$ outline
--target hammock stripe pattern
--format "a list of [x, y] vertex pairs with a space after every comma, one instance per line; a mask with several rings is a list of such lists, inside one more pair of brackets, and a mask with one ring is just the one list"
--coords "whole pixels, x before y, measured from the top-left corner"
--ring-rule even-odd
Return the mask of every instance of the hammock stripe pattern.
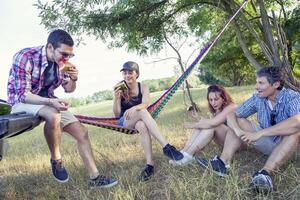
[[134, 134], [138, 133], [138, 131], [134, 129], [131, 129], [125, 128], [119, 125], [119, 118], [105, 118], [93, 117], [81, 115], [75, 115], [80, 122], [86, 124], [92, 125], [108, 129], [123, 133], [128, 134]]
[[[156, 119], [158, 115], [178, 89], [180, 86], [186, 79], [190, 74], [196, 65], [198, 63], [202, 61], [213, 46], [222, 34], [233, 20], [246, 4], [249, 0], [245, 0], [238, 9], [235, 13], [228, 21], [219, 33], [202, 49], [197, 57], [177, 80], [162, 96], [147, 108], [147, 109], [154, 119]], [[127, 134], [132, 134], [139, 133], [134, 129], [129, 129], [122, 127], [118, 125], [119, 118], [106, 118], [92, 117], [81, 115], [75, 115], [79, 120], [82, 123], [96, 126], [120, 132]]]

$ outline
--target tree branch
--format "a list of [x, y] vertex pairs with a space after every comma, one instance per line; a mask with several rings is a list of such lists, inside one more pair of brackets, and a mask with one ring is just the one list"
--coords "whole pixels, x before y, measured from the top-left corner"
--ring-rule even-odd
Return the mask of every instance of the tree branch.
[[[239, 19], [249, 30], [249, 31], [254, 38], [257, 43], [264, 54], [267, 60], [271, 63], [272, 61], [272, 53], [271, 51], [261, 38], [258, 35], [256, 31], [246, 18], [242, 11], [239, 16], [241, 16], [232, 22], [235, 24], [235, 28], [236, 32], [238, 30], [240, 36], [242, 36], [242, 34], [237, 22], [234, 21], [237, 21]], [[230, 6], [231, 5], [225, 4], [224, 6], [228, 13], [231, 14], [232, 14], [232, 10]], [[251, 53], [248, 50], [247, 56], [246, 56], [251, 63], [252, 63], [255, 67], [257, 62], [254, 62], [252, 58], [250, 60], [249, 57]], [[240, 45], [244, 51], [244, 53], [246, 49], [243, 49], [244, 48], [247, 48], [245, 42], [244, 45], [246, 46], [242, 46], [243, 44]], [[241, 38], [238, 37], [238, 38], [240, 42], [244, 41], [243, 37]], [[252, 57], [254, 58], [253, 55]], [[232, 4], [231, 6], [233, 6]], [[253, 61], [250, 61], [251, 60]]]
[[254, 57], [247, 47], [246, 43], [245, 42], [244, 38], [236, 22], [234, 21], [232, 21], [232, 24], [237, 36], [237, 38], [244, 53], [246, 57], [249, 61], [256, 69], [259, 69], [264, 66], [258, 62]]
[[156, 60], [149, 62], [145, 62], [145, 64], [148, 64], [155, 63], [163, 61], [172, 59], [176, 59], [176, 60], [179, 58], [175, 57], [167, 57], [169, 58], [164, 58], [160, 59], [160, 58], [157, 60]]
[[[174, 50], [178, 57], [178, 60], [177, 60], [182, 71], [183, 73], [184, 71], [184, 67], [182, 62], [182, 58], [179, 52], [172, 44], [167, 37], [165, 33], [164, 34], [164, 38], [170, 47]], [[199, 108], [198, 107], [194, 102], [189, 88], [189, 84], [187, 79], [185, 79], [186, 88], [187, 90], [188, 96], [193, 107], [194, 106], [195, 108]]]
[[272, 29], [270, 24], [269, 21], [267, 13], [263, 0], [258, 0], [258, 3], [259, 5], [262, 18], [262, 21], [264, 32], [263, 32], [265, 36], [267, 41], [268, 41], [267, 45], [269, 46], [271, 51], [273, 52], [272, 55], [272, 63], [270, 63], [271, 65], [280, 66], [280, 55], [276, 46], [275, 43], [272, 33]]

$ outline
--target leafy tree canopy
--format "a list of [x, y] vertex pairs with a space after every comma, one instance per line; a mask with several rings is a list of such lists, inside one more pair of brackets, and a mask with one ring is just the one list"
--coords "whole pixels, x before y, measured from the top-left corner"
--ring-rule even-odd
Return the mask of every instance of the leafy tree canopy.
[[[60, 27], [80, 37], [84, 34], [92, 35], [104, 41], [111, 47], [119, 47], [126, 46], [129, 51], [135, 51], [141, 54], [146, 54], [158, 52], [164, 47], [166, 34], [169, 38], [174, 38], [182, 36], [195, 36], [202, 39], [209, 38], [217, 32], [238, 7], [243, 0], [126, 0], [70, 0], [66, 1], [60, 0], [54, 0], [50, 3], [39, 0], [36, 5], [40, 11], [39, 15], [42, 19], [42, 23], [49, 29]], [[300, 84], [294, 78], [292, 74], [293, 68], [298, 65], [299, 50], [299, 2], [294, 0], [249, 0], [249, 3], [232, 24], [230, 27], [234, 32], [234, 36], [238, 42], [240, 49], [251, 65], [258, 69], [264, 66], [274, 65], [285, 69], [288, 86], [295, 89], [300, 88]]]

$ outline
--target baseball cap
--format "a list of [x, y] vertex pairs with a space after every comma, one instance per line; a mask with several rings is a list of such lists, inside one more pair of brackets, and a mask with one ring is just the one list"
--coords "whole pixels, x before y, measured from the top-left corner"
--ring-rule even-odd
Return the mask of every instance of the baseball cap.
[[123, 65], [121, 70], [120, 71], [128, 70], [131, 71], [137, 71], [135, 72], [139, 73], [139, 65], [136, 63], [132, 61], [127, 61], [129, 62], [125, 62]]

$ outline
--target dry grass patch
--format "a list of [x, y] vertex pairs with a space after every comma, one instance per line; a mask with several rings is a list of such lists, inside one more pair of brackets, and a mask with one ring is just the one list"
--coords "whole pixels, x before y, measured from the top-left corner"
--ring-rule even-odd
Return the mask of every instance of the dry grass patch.
[[[191, 199], [226, 199], [231, 200], [242, 199], [300, 199], [300, 176], [299, 161], [290, 162], [281, 170], [273, 175], [277, 190], [270, 196], [254, 195], [248, 187], [251, 174], [262, 166], [266, 158], [252, 149], [237, 154], [233, 163], [230, 176], [225, 179], [216, 177], [212, 172], [203, 170], [195, 163], [185, 167], [174, 167], [168, 164], [168, 160], [163, 156], [161, 146], [153, 140], [153, 147], [155, 166], [155, 176], [149, 182], [139, 182], [138, 176], [145, 165], [145, 161], [139, 139], [139, 135], [126, 135], [92, 126], [88, 126], [97, 166], [101, 173], [115, 177], [119, 180], [119, 184], [115, 187], [108, 189], [90, 190], [87, 186], [87, 173], [78, 154], [74, 140], [66, 134], [63, 135], [61, 148], [65, 163], [71, 177], [69, 183], [63, 184], [56, 183], [51, 174], [49, 152], [43, 134], [42, 125], [32, 131], [14, 138], [9, 139], [10, 148], [0, 165], [0, 199], [57, 199], [61, 200], [70, 199], [101, 199], [105, 200], [112, 199], [128, 200], [169, 199]], [[186, 115], [181, 92], [178, 92], [160, 115], [157, 121], [161, 131], [168, 141], [179, 148], [183, 148], [185, 142], [192, 132], [182, 128], [182, 123], [189, 120]], [[72, 109], [76, 113], [99, 116], [112, 116], [111, 101]], [[240, 103], [252, 95], [253, 87], [237, 87], [229, 89], [236, 103]], [[206, 89], [192, 89], [193, 95], [201, 110], [201, 114], [207, 116]], [[220, 148], [212, 144], [204, 151], [204, 156], [209, 158], [221, 152]]]

